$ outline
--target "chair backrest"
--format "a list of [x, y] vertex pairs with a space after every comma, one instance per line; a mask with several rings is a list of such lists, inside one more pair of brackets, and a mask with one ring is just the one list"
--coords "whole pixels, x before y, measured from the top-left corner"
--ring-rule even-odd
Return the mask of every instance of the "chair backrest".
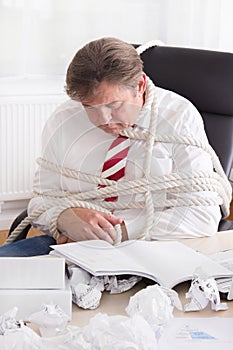
[[229, 53], [187, 48], [182, 48], [162, 46], [156, 46], [145, 51], [141, 56], [144, 63], [144, 71], [152, 80], [158, 86], [173, 91], [189, 99], [196, 107], [202, 115], [207, 136], [211, 145], [218, 156], [225, 172], [228, 177], [233, 163], [233, 54]]

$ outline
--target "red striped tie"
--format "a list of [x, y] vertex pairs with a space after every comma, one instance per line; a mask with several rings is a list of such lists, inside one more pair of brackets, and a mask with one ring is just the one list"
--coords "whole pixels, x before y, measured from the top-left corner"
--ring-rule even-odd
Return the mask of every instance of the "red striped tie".
[[[102, 177], [112, 180], [117, 181], [122, 178], [125, 174], [125, 169], [130, 142], [130, 139], [126, 137], [119, 135], [112, 143], [108, 150], [107, 154], [102, 170]], [[115, 197], [111, 197], [105, 198], [105, 201], [117, 201], [118, 197], [116, 195]], [[105, 187], [103, 186], [98, 186], [101, 187]]]

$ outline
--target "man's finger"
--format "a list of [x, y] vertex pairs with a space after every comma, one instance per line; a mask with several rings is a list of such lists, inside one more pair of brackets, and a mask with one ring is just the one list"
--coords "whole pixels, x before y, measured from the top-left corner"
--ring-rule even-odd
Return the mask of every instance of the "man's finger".
[[102, 216], [114, 226], [118, 224], [121, 224], [122, 223], [122, 219], [116, 217], [112, 215], [109, 215], [105, 213], [103, 213]]
[[100, 227], [93, 227], [93, 231], [94, 233], [98, 238], [99, 239], [104, 240], [110, 243], [111, 244], [115, 243], [114, 242], [114, 239], [112, 239], [109, 233], [110, 232], [108, 232], [104, 230]]

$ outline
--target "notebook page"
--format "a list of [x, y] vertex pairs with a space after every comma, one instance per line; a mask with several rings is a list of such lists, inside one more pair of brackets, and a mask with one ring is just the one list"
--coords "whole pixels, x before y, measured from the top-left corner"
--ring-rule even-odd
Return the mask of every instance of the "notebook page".
[[121, 274], [122, 272], [132, 274], [131, 271], [139, 271], [143, 269], [140, 263], [136, 260], [127, 252], [122, 252], [114, 246], [105, 241], [99, 240], [89, 240], [91, 241], [86, 241], [53, 246], [51, 247], [57, 252], [66, 257], [70, 261], [76, 264], [91, 273], [95, 275], [102, 275], [111, 273], [112, 274]]
[[173, 241], [134, 241], [133, 244], [130, 244], [119, 247], [122, 253], [132, 256], [143, 265], [143, 270], [140, 271], [145, 275], [152, 276], [156, 276], [159, 283], [164, 286], [171, 288], [181, 282], [191, 279], [197, 270], [201, 265], [208, 276], [232, 276], [232, 272], [210, 259], [206, 256], [190, 248], [179, 242]]

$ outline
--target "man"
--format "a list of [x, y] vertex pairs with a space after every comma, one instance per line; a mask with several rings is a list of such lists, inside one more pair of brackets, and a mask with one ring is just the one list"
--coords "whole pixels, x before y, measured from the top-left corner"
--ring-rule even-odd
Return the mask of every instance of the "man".
[[[201, 116], [193, 105], [186, 99], [172, 92], [156, 87], [144, 73], [142, 61], [133, 46], [115, 38], [103, 38], [89, 43], [79, 50], [71, 62], [67, 72], [66, 91], [70, 99], [58, 108], [47, 122], [42, 137], [42, 158], [35, 177], [34, 186], [35, 197], [31, 199], [28, 209], [30, 215], [43, 206], [41, 213], [31, 221], [38, 229], [44, 231], [47, 235], [31, 239], [29, 255], [46, 254], [50, 250], [49, 245], [55, 242], [54, 237], [60, 243], [93, 239], [103, 239], [114, 245], [115, 240], [136, 239], [173, 239], [214, 235], [221, 217], [219, 194], [225, 185], [209, 185], [209, 173], [214, 179], [213, 160], [204, 146], [208, 145]], [[36, 249], [37, 242], [46, 241], [43, 248]], [[107, 168], [110, 158], [114, 165]], [[225, 208], [229, 203], [229, 197], [225, 202]], [[120, 172], [122, 177], [117, 178]]]

